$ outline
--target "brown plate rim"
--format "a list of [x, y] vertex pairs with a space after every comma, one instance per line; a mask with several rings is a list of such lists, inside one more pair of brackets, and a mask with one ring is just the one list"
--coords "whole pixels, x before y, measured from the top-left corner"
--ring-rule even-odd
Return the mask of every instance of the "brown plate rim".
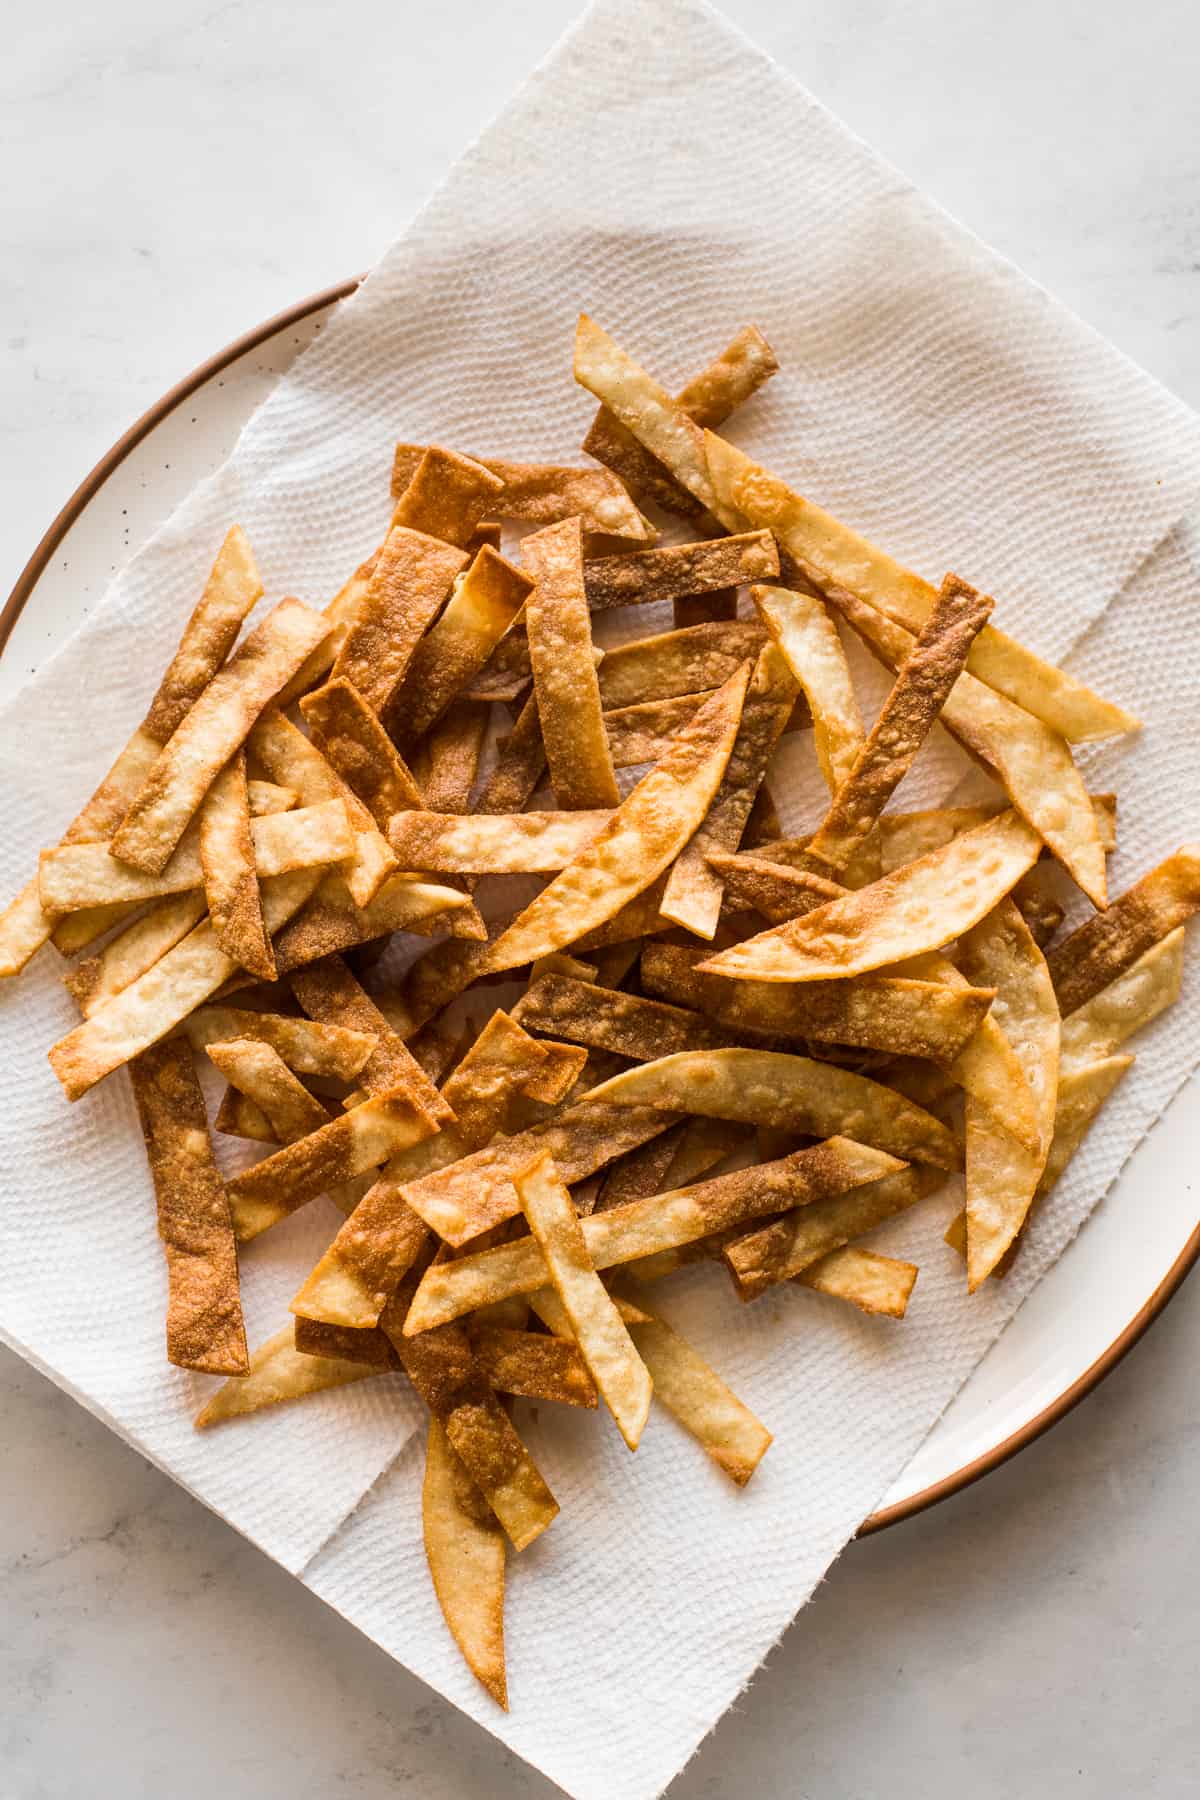
[[[57, 514], [31, 555], [0, 612], [0, 654], [4, 649], [15, 625], [45, 569], [64, 537], [102, 486], [136, 446], [181, 403], [213, 377], [260, 344], [355, 292], [362, 276], [337, 283], [277, 313], [201, 363], [140, 416], [95, 465]], [[1200, 1256], [1200, 1230], [1198, 1226], [1158, 1286], [1113, 1342], [1074, 1382], [1025, 1424], [982, 1455], [906, 1499], [873, 1512], [859, 1528], [857, 1536], [866, 1536], [912, 1517], [965, 1488], [1002, 1465], [1056, 1424], [1111, 1373], [1165, 1308]]]

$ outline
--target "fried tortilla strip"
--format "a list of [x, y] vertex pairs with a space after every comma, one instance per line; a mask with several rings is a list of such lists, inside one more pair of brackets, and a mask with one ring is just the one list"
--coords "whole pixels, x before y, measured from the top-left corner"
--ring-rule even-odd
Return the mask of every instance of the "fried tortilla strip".
[[462, 814], [468, 810], [486, 738], [490, 710], [488, 706], [464, 699], [455, 701], [442, 715], [425, 738], [420, 748], [418, 767], [425, 807], [436, 812]]
[[723, 880], [726, 899], [730, 905], [759, 912], [773, 924], [782, 924], [840, 897], [847, 889], [820, 875], [755, 856], [717, 851], [708, 853], [710, 864]]
[[637, 1449], [649, 1413], [653, 1384], [648, 1370], [638, 1355], [628, 1331], [589, 1258], [580, 1220], [550, 1156], [544, 1153], [514, 1177], [522, 1208], [553, 1284], [563, 1304], [581, 1354], [630, 1451]]
[[587, 1211], [605, 1211], [633, 1200], [667, 1190], [674, 1184], [668, 1175], [689, 1124], [686, 1120], [657, 1137], [650, 1140], [609, 1167], [601, 1181], [594, 1206]]
[[[520, 966], [545, 953], [582, 941], [650, 887], [667, 868], [702, 820], [719, 786], [735, 740], [749, 674], [746, 664], [701, 708], [664, 758], [640, 780], [587, 850], [548, 885], [492, 946], [486, 967], [493, 972]], [[636, 925], [622, 936], [642, 935]]]
[[850, 776], [865, 741], [864, 727], [845, 654], [835, 625], [819, 597], [791, 589], [759, 587], [752, 592], [756, 610], [784, 656], [811, 709], [817, 759], [831, 795], [836, 794]]
[[338, 1027], [373, 1037], [372, 1050], [358, 1072], [359, 1087], [367, 1094], [380, 1094], [403, 1088], [436, 1122], [453, 1122], [453, 1105], [442, 1096], [410, 1051], [340, 957], [331, 956], [292, 973], [289, 985], [307, 1016], [326, 1027]]
[[147, 971], [205, 917], [207, 909], [202, 890], [163, 898], [108, 943], [97, 955], [87, 959], [63, 979], [86, 1019]]
[[403, 1087], [371, 1098], [298, 1141], [288, 1145], [236, 1176], [227, 1186], [238, 1241], [248, 1241], [326, 1189], [381, 1164], [405, 1148], [433, 1134], [437, 1123]]
[[[200, 830], [189, 833], [159, 875], [148, 875], [121, 865], [102, 843], [78, 844], [43, 852], [39, 876], [44, 902], [50, 910], [62, 912], [117, 899], [139, 902], [203, 886], [204, 876]], [[335, 800], [249, 821], [247, 833], [253, 853], [252, 868], [262, 877], [280, 875], [296, 869], [318, 868], [340, 861], [353, 851], [355, 841], [342, 802]]]
[[[527, 1303], [518, 1297], [497, 1303], [498, 1308], [527, 1305], [529, 1311], [534, 1312], [555, 1338], [572, 1343], [574, 1336], [569, 1317], [556, 1289], [552, 1286], [546, 1286], [530, 1297]], [[620, 1318], [626, 1325], [645, 1322], [651, 1317], [643, 1308], [617, 1295], [610, 1296]], [[483, 1315], [491, 1315], [497, 1308], [483, 1308]], [[577, 1212], [577, 1217], [588, 1216]]]
[[1038, 946], [1044, 951], [1065, 919], [1065, 908], [1053, 893], [1048, 890], [1044, 863], [1040, 861], [1016, 885], [1009, 896], [1029, 928]]
[[470, 1330], [470, 1340], [476, 1359], [493, 1387], [503, 1393], [535, 1400], [548, 1400], [585, 1408], [597, 1407], [597, 1389], [577, 1346], [561, 1338], [493, 1325], [477, 1325]]
[[678, 1114], [644, 1107], [594, 1105], [589, 1097], [554, 1118], [507, 1137], [404, 1187], [404, 1199], [445, 1241], [457, 1247], [519, 1213], [521, 1207], [511, 1178], [544, 1149], [549, 1152], [567, 1186], [578, 1182], [676, 1122]]
[[560, 805], [565, 808], [616, 807], [619, 799], [601, 713], [587, 598], [584, 589], [582, 532], [577, 518], [546, 528], [523, 541], [522, 556], [536, 583], [525, 608], [534, 684], [551, 781]]
[[778, 648], [770, 642], [761, 649], [747, 689], [737, 736], [722, 781], [703, 821], [676, 860], [669, 875], [661, 907], [663, 916], [698, 936], [711, 941], [716, 931], [724, 890], [723, 880], [707, 859], [710, 852], [736, 850], [772, 753], [788, 722], [798, 689]]
[[933, 950], [971, 928], [1001, 900], [1038, 857], [1041, 841], [1020, 816], [1011, 810], [962, 835], [943, 848], [803, 916], [733, 946], [700, 965], [702, 972], [775, 981], [804, 981], [855, 976]]
[[[164, 1037], [237, 972], [237, 965], [218, 946], [206, 919], [114, 998], [102, 1006], [52, 1048], [48, 1057], [69, 1099], [77, 1099], [102, 1078]], [[264, 914], [269, 932], [279, 930], [306, 901], [320, 877], [318, 871], [300, 870], [268, 880], [263, 889]]]
[[209, 1058], [235, 1088], [259, 1107], [269, 1124], [274, 1141], [281, 1145], [291, 1144], [330, 1123], [330, 1114], [324, 1106], [287, 1067], [275, 1050], [261, 1039], [236, 1039], [208, 1045]]
[[742, 1301], [758, 1299], [772, 1286], [793, 1279], [825, 1256], [918, 1202], [930, 1189], [930, 1172], [904, 1169], [855, 1190], [793, 1211], [775, 1222], [726, 1244], [722, 1253]]
[[679, 1051], [721, 1048], [730, 1042], [729, 1034], [696, 1012], [619, 992], [598, 989], [595, 985], [551, 974], [540, 978], [515, 1005], [512, 1016], [528, 1030], [542, 1032], [595, 1049], [603, 1049], [644, 1062]]
[[705, 692], [663, 700], [651, 701], [603, 713], [603, 720], [614, 770], [656, 762], [669, 750], [675, 738], [689, 723], [714, 690], [710, 689]]
[[464, 697], [478, 701], [518, 704], [524, 700], [532, 680], [532, 674], [527, 635], [523, 621], [519, 621], [500, 639], [485, 664], [465, 691]]
[[436, 616], [466, 560], [465, 553], [435, 536], [394, 523], [383, 546], [365, 597], [347, 633], [333, 665], [333, 679], [348, 679], [375, 713], [381, 715], [405, 675], [420, 638]]
[[1103, 989], [1152, 946], [1186, 922], [1200, 906], [1200, 844], [1181, 847], [1113, 902], [1106, 912], [1086, 921], [1051, 952], [1048, 962], [1062, 1016], [1066, 1018]]
[[274, 706], [265, 713], [248, 740], [248, 751], [276, 780], [296, 788], [305, 806], [339, 798], [343, 802], [357, 837], [353, 856], [340, 866], [340, 878], [357, 905], [367, 907], [388, 877], [397, 871], [396, 859], [376, 826], [369, 810], [309, 739]]
[[498, 742], [496, 763], [481, 792], [476, 811], [483, 814], [501, 814], [521, 811], [536, 789], [545, 768], [545, 754], [536, 699], [532, 694], [522, 707], [510, 732]]
[[746, 1485], [773, 1440], [772, 1435], [696, 1351], [662, 1319], [651, 1317], [646, 1323], [631, 1325], [628, 1333], [652, 1380], [655, 1399], [694, 1437], [717, 1464], [739, 1487]]
[[961, 1161], [952, 1135], [941, 1122], [884, 1085], [832, 1064], [790, 1054], [750, 1048], [729, 1048], [669, 1055], [619, 1074], [589, 1092], [587, 1105], [669, 1109], [819, 1137], [841, 1135], [870, 1143], [899, 1157], [953, 1170]]
[[424, 799], [412, 775], [371, 708], [350, 681], [340, 677], [300, 700], [300, 709], [312, 733], [315, 745], [384, 832], [393, 815], [407, 808], [424, 806]]
[[[646, 541], [654, 535], [619, 479], [609, 471], [549, 464], [531, 464], [477, 456], [471, 459], [499, 478], [504, 488], [493, 497], [491, 509], [497, 517], [515, 520], [525, 525], [544, 526], [578, 515], [585, 531]], [[394, 454], [392, 476], [392, 495], [399, 498], [410, 483], [425, 452], [423, 446], [398, 443]]]
[[758, 531], [709, 540], [587, 561], [583, 572], [588, 603], [594, 612], [621, 606], [687, 598], [757, 582], [778, 574], [778, 557], [770, 532]]
[[272, 1405], [361, 1380], [379, 1372], [376, 1367], [357, 1360], [302, 1353], [295, 1348], [291, 1328], [285, 1328], [257, 1348], [249, 1358], [249, 1373], [228, 1380], [201, 1409], [194, 1422], [196, 1429], [204, 1429], [233, 1418], [245, 1416]]
[[828, 812], [808, 846], [808, 855], [835, 875], [841, 875], [874, 826], [895, 789], [907, 773], [964, 666], [971, 647], [992, 611], [993, 602], [952, 574], [946, 576], [935, 605], [908, 655], [901, 664], [894, 684], [845, 781], [838, 788]]
[[289, 974], [312, 962], [400, 930], [419, 932], [428, 930], [434, 921], [452, 932], [480, 941], [486, 931], [470, 897], [458, 889], [423, 881], [404, 873], [388, 878], [367, 907], [358, 907], [341, 879], [333, 875], [326, 877], [308, 907], [275, 939], [274, 948], [279, 974]]
[[[716, 361], [703, 370], [676, 395], [677, 402], [696, 424], [716, 428], [779, 368], [772, 349], [755, 326], [741, 330]], [[608, 410], [600, 406], [582, 448], [617, 473], [633, 494], [674, 512], [695, 516], [704, 509]]]
[[508, 1707], [504, 1645], [505, 1535], [492, 1510], [453, 1449], [437, 1416], [430, 1416], [422, 1494], [423, 1539], [431, 1578], [446, 1624], [472, 1673], [505, 1711]]
[[237, 1259], [227, 1191], [214, 1162], [204, 1103], [188, 1043], [175, 1039], [148, 1050], [131, 1064], [133, 1087], [157, 1201], [159, 1234], [164, 1244], [168, 1270], [167, 1355], [172, 1364], [214, 1374], [245, 1374], [249, 1367], [239, 1288]]
[[292, 1304], [297, 1315], [337, 1325], [362, 1328], [376, 1324], [384, 1305], [409, 1272], [428, 1241], [428, 1228], [405, 1200], [405, 1184], [480, 1148], [507, 1125], [514, 1099], [542, 1075], [551, 1060], [547, 1047], [534, 1040], [501, 1011], [497, 1011], [447, 1080], [442, 1098], [455, 1112], [455, 1123], [391, 1160], [304, 1283]]
[[[723, 506], [772, 531], [809, 580], [825, 594], [832, 587], [843, 589], [913, 633], [920, 632], [936, 601], [936, 590], [825, 512], [791, 491], [775, 476], [709, 430], [704, 438], [707, 472]], [[1069, 742], [1083, 742], [1136, 730], [1139, 723], [1123, 710], [1102, 699], [990, 625], [979, 634], [966, 665], [974, 677], [1036, 717]]]
[[468, 546], [486, 513], [494, 511], [494, 504], [503, 493], [504, 481], [476, 460], [433, 445], [424, 452], [397, 501], [392, 520], [392, 529], [401, 526], [460, 547]]
[[408, 743], [428, 729], [456, 696], [469, 686], [517, 617], [534, 585], [528, 574], [485, 546], [457, 584], [442, 613], [418, 644], [403, 683], [389, 709], [396, 731]]
[[1053, 1134], [1059, 1062], [1060, 1020], [1049, 973], [1031, 934], [1011, 902], [1004, 902], [963, 939], [960, 949], [962, 968], [969, 979], [987, 980], [998, 990], [994, 1014], [1018, 1057], [1034, 1100], [1041, 1141], [1033, 1153], [1016, 1139], [999, 1118], [969, 1096], [966, 1109], [967, 1258], [969, 1292], [974, 1292], [992, 1271], [1016, 1237], [1033, 1200]]
[[[1105, 860], [1097, 820], [1067, 742], [1039, 720], [968, 674], [962, 673], [944, 704], [939, 720], [971, 755], [1004, 786], [1014, 807], [1038, 831], [1048, 847], [1095, 904], [1105, 905]], [[831, 586], [826, 596], [886, 666], [898, 670], [914, 644], [912, 635], [845, 591]]]
[[[597, 1270], [628, 1263], [788, 1209], [821, 1203], [899, 1171], [897, 1160], [880, 1151], [836, 1137], [777, 1161], [746, 1168], [691, 1186], [630, 1203], [582, 1220], [582, 1230], [589, 1258]], [[547, 1269], [537, 1245], [526, 1237], [506, 1244], [431, 1265], [424, 1274], [405, 1321], [406, 1334], [419, 1333], [510, 1296], [536, 1293], [547, 1281]]]
[[193, 1013], [184, 1023], [185, 1032], [197, 1051], [207, 1050], [210, 1044], [239, 1039], [255, 1039], [272, 1047], [289, 1069], [299, 1074], [324, 1076], [349, 1081], [359, 1075], [376, 1049], [377, 1035], [383, 1029], [373, 1022], [351, 1027], [335, 1022], [257, 1012], [226, 1005], [208, 1005]]
[[347, 634], [363, 605], [380, 557], [381, 546], [359, 565], [350, 578], [323, 609], [323, 615], [330, 624], [329, 634], [305, 662], [278, 697], [277, 705], [282, 708], [292, 705], [304, 694], [319, 685], [323, 677], [328, 676]]
[[458, 817], [430, 811], [410, 811], [395, 816], [389, 832], [390, 842], [404, 868], [435, 872], [493, 873], [533, 873], [559, 871], [579, 856], [611, 820], [610, 810], [567, 812], [536, 812]]
[[241, 1137], [251, 1141], [277, 1146], [280, 1141], [262, 1109], [231, 1085], [227, 1085], [213, 1120], [213, 1129], [223, 1135]]
[[[256, 865], [257, 846], [252, 834], [247, 788], [245, 750], [239, 751], [218, 775], [206, 795], [199, 812], [199, 853], [210, 919], [217, 943], [244, 968], [264, 980], [275, 980], [275, 964], [263, 917]], [[343, 809], [339, 828], [344, 825], [344, 836], [349, 836], [349, 825]]]
[[794, 1278], [798, 1284], [848, 1302], [869, 1315], [903, 1318], [919, 1272], [917, 1265], [878, 1254], [853, 1244], [849, 1244], [826, 1254]]
[[1070, 1070], [1110, 1056], [1123, 1042], [1178, 999], [1183, 977], [1184, 928], [1179, 925], [1063, 1021], [1061, 1035], [1061, 1068]]
[[981, 1026], [993, 998], [991, 990], [879, 975], [848, 981], [783, 984], [730, 979], [697, 971], [705, 953], [700, 947], [655, 943], [644, 948], [641, 964], [642, 980], [648, 991], [683, 1007], [690, 1007], [727, 1033], [741, 1036], [759, 1034], [778, 1039], [800, 1038], [932, 1058], [946, 1064], [956, 1058]]
[[[240, 527], [233, 526], [223, 542], [199, 602], [186, 625], [174, 658], [166, 671], [145, 718], [93, 795], [62, 836], [62, 844], [108, 839], [120, 823], [156, 761], [162, 747], [223, 662], [245, 618], [263, 592], [248, 540]], [[76, 953], [120, 918], [109, 908], [60, 928], [42, 908], [36, 875], [0, 916], [0, 977], [16, 975], [53, 932], [64, 954]]]
[[747, 659], [755, 659], [765, 640], [762, 627], [749, 621], [713, 622], [656, 635], [607, 649], [597, 672], [602, 704], [609, 711], [708, 692], [725, 682]]
[[296, 599], [282, 600], [208, 684], [161, 752], [112, 839], [112, 855], [148, 874], [158, 874], [165, 866], [218, 772], [243, 744], [261, 713], [329, 630], [326, 620]]
[[403, 1365], [390, 1340], [380, 1328], [355, 1329], [331, 1325], [298, 1317], [294, 1320], [294, 1343], [297, 1351], [307, 1356], [342, 1358], [378, 1369], [402, 1369]]
[[[962, 832], [997, 816], [1004, 808], [1003, 799], [992, 802], [956, 807], [942, 807], [906, 813], [885, 814], [879, 823], [882, 872], [886, 873], [945, 845]], [[1116, 795], [1111, 793], [1090, 794], [1102, 850], [1110, 852], [1116, 848]]]
[[247, 796], [249, 812], [252, 818], [269, 815], [290, 810], [299, 804], [299, 796], [295, 791], [266, 780], [249, 778], [247, 782]]
[[722, 500], [709, 473], [704, 430], [695, 423], [686, 410], [628, 356], [597, 324], [582, 313], [577, 324], [573, 373], [577, 382], [595, 395], [652, 456], [665, 466], [674, 479], [730, 532], [745, 531], [744, 515]]

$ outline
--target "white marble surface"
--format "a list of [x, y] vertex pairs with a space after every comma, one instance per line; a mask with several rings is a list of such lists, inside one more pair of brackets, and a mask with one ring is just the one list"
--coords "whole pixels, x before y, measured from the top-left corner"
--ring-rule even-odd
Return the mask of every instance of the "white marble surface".
[[[10, 37], [0, 79], [8, 180], [0, 194], [4, 368], [0, 412], [7, 504], [0, 515], [0, 590], [8, 586], [62, 499], [126, 424], [180, 374], [257, 319], [371, 261], [572, 14], [572, 5], [530, 0], [495, 9], [465, 0], [227, 5], [116, 0], [90, 13], [48, 0]], [[850, 1549], [753, 1687], [671, 1791], [680, 1800], [747, 1792], [822, 1800], [916, 1800], [917, 1795], [1183, 1797], [1200, 1786], [1194, 1683], [1200, 1603], [1193, 1520], [1200, 1463], [1200, 1291], [1190, 1286], [1100, 1393], [1014, 1464], [924, 1517]], [[135, 1797], [320, 1800], [338, 1794], [527, 1800], [553, 1792], [15, 1358], [0, 1352], [0, 1569], [0, 1793], [15, 1800]], [[1055, 0], [808, 1], [728, 0], [727, 11], [904, 170], [1184, 397], [1200, 406], [1200, 155], [1194, 96], [1200, 17], [1185, 0]]]

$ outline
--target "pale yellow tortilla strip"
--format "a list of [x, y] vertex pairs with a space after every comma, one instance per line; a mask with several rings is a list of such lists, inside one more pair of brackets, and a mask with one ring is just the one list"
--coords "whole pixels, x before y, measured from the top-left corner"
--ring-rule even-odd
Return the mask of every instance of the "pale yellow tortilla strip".
[[64, 984], [76, 1000], [86, 1019], [149, 969], [205, 917], [207, 906], [201, 889], [161, 899], [101, 949], [97, 955], [87, 959], [64, 978]]
[[826, 1254], [793, 1278], [798, 1284], [850, 1303], [869, 1315], [903, 1318], [919, 1273], [917, 1265], [869, 1251], [855, 1244], [848, 1244]]
[[1180, 926], [1147, 950], [1119, 976], [1063, 1020], [1061, 1034], [1061, 1064], [1065, 1071], [1109, 1057], [1125, 1040], [1177, 1000], [1181, 990], [1185, 941], [1184, 927]]
[[932, 1178], [927, 1172], [904, 1168], [871, 1184], [794, 1211], [779, 1221], [726, 1243], [722, 1253], [742, 1300], [758, 1299], [777, 1283], [793, 1280], [825, 1256], [918, 1202], [930, 1189]]
[[274, 1141], [281, 1145], [294, 1143], [330, 1123], [330, 1115], [326, 1108], [287, 1067], [275, 1049], [260, 1039], [245, 1038], [209, 1044], [207, 1048], [210, 1059], [236, 1089], [260, 1108], [268, 1123]]
[[395, 816], [389, 830], [389, 840], [403, 868], [423, 871], [502, 874], [553, 872], [563, 869], [588, 847], [612, 818], [610, 809], [561, 812], [534, 811], [507, 815], [473, 814], [458, 816], [428, 811], [410, 811]]
[[706, 623], [643, 638], [607, 649], [597, 673], [603, 707], [610, 713], [633, 706], [670, 701], [711, 691], [727, 680], [746, 660], [753, 661], [766, 638], [762, 628], [749, 620]]
[[865, 740], [864, 725], [838, 630], [824, 605], [816, 596], [795, 590], [760, 586], [751, 590], [756, 610], [779, 648], [809, 704], [813, 716], [814, 746], [824, 778], [832, 796], [847, 780]]
[[1182, 846], [1115, 900], [1105, 913], [1090, 918], [1051, 951], [1048, 962], [1064, 1019], [1099, 992], [1149, 948], [1188, 920], [1200, 906], [1200, 845], [1190, 844]]
[[296, 1349], [290, 1324], [258, 1347], [250, 1356], [248, 1374], [227, 1380], [200, 1410], [194, 1422], [196, 1429], [205, 1429], [233, 1418], [247, 1416], [266, 1407], [355, 1382], [383, 1371], [367, 1363], [341, 1358], [303, 1354]]
[[184, 1029], [195, 1049], [206, 1050], [210, 1044], [251, 1037], [270, 1045], [290, 1069], [299, 1074], [325, 1076], [348, 1081], [359, 1075], [375, 1050], [377, 1041], [374, 1027], [354, 1028], [335, 1023], [248, 1010], [239, 1007], [215, 1004], [200, 1008], [184, 1022]]
[[628, 1333], [653, 1383], [654, 1398], [697, 1440], [714, 1461], [739, 1487], [747, 1484], [773, 1440], [772, 1435], [698, 1353], [661, 1318], [652, 1317], [644, 1323], [630, 1325]]
[[443, 1617], [470, 1670], [501, 1707], [508, 1708], [504, 1640], [506, 1537], [498, 1519], [452, 1448], [440, 1419], [430, 1416], [422, 1494], [423, 1539], [432, 1582]]
[[[217, 943], [246, 970], [264, 980], [273, 980], [277, 971], [263, 917], [257, 870], [257, 846], [252, 831], [244, 749], [239, 751], [218, 775], [206, 795], [198, 815], [199, 836], [198, 847], [210, 920]], [[343, 811], [344, 837], [349, 836], [349, 823]]]

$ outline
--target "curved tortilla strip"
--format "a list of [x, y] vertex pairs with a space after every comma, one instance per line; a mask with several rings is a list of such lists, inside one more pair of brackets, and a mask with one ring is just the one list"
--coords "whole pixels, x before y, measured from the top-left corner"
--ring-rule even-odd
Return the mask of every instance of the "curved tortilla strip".
[[454, 1450], [439, 1419], [430, 1416], [422, 1494], [423, 1545], [442, 1615], [469, 1668], [489, 1693], [506, 1711], [508, 1706], [505, 1663], [503, 1615], [505, 1584], [506, 1542], [504, 1530]]

